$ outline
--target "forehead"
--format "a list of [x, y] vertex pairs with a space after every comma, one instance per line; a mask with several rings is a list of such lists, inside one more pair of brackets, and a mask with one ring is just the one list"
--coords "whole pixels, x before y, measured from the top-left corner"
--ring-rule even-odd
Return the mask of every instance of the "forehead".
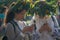
[[21, 14], [22, 14], [22, 15], [26, 13], [26, 10], [24, 10], [22, 11], [16, 14], [19, 14], [17, 15]]

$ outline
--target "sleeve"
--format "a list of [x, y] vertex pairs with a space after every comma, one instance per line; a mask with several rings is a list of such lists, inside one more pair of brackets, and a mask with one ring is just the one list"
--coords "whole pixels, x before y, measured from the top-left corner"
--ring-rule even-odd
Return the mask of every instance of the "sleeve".
[[55, 29], [54, 28], [54, 22], [53, 22], [51, 17], [48, 21], [48, 23], [50, 27], [52, 30], [53, 33]]
[[53, 16], [54, 18], [54, 24], [56, 27], [60, 27], [59, 26], [58, 22], [55, 16]]
[[15, 36], [14, 29], [12, 25], [13, 24], [8, 23], [7, 25], [6, 34], [7, 38], [8, 36], [8, 40], [14, 40]]

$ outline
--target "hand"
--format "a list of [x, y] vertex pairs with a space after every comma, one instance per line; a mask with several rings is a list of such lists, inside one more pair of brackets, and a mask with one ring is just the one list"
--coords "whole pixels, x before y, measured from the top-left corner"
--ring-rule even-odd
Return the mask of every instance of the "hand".
[[22, 30], [24, 31], [22, 32], [32, 32], [34, 28], [34, 25], [30, 25], [32, 26], [26, 27]]
[[39, 32], [47, 31], [50, 32], [51, 30], [51, 29], [47, 23], [45, 24], [40, 28]]

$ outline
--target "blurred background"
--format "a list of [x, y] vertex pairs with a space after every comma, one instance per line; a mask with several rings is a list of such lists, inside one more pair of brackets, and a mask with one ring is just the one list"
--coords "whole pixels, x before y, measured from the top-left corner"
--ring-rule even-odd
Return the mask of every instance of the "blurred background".
[[[31, 20], [34, 14], [33, 10], [31, 10], [31, 9], [33, 9], [33, 8], [38, 8], [36, 6], [38, 6], [39, 4], [37, 4], [37, 2], [44, 1], [43, 3], [46, 2], [49, 5], [52, 6], [52, 8], [48, 6], [45, 7], [50, 8], [50, 10], [52, 11], [51, 13], [54, 13], [49, 15], [55, 15], [56, 19], [58, 21], [59, 24], [59, 28], [58, 28], [60, 32], [60, 0], [0, 0], [0, 27], [1, 27], [1, 26], [4, 23], [4, 20], [6, 18], [7, 12], [9, 9], [12, 9], [16, 5], [16, 3], [18, 3], [19, 1], [25, 1], [27, 4], [30, 3], [29, 7], [30, 6], [30, 11], [26, 12], [26, 15], [25, 14], [24, 21], [26, 21], [27, 22], [27, 26], [30, 23], [30, 20]], [[18, 7], [15, 7], [18, 8]], [[40, 15], [39, 13], [38, 14]], [[1, 40], [1, 37], [0, 40]], [[44, 10], [44, 8], [43, 9]], [[35, 11], [35, 9], [34, 10]], [[52, 9], [53, 8], [53, 9]], [[38, 9], [39, 10], [39, 9]], [[39, 11], [38, 11], [39, 12]], [[44, 15], [44, 14], [43, 14]], [[1, 28], [0, 28], [1, 29]]]

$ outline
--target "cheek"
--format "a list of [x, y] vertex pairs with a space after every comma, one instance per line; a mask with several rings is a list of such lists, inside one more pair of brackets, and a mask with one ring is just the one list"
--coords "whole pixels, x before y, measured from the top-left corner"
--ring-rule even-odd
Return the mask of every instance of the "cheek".
[[23, 18], [25, 16], [22, 15], [18, 15], [19, 18]]

